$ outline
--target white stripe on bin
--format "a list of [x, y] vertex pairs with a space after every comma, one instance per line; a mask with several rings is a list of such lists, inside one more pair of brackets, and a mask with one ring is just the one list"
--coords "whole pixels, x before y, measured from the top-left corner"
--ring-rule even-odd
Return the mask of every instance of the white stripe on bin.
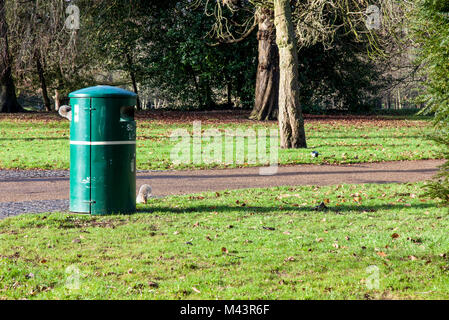
[[75, 145], [131, 145], [136, 144], [136, 141], [91, 141], [93, 142], [87, 141], [70, 141], [70, 144]]

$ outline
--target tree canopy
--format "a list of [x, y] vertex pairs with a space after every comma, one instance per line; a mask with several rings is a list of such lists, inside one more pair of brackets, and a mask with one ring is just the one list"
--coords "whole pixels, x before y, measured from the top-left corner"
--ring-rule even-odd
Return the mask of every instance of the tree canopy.
[[[427, 105], [426, 111], [435, 113], [435, 123], [437, 130], [437, 135], [436, 139], [445, 149], [445, 158], [449, 160], [449, 50], [449, 2], [444, 0], [417, 0], [415, 9], [412, 14], [411, 21], [411, 26], [418, 50], [418, 58], [417, 62], [422, 65], [422, 72], [426, 76], [425, 87], [425, 91], [421, 98]], [[443, 166], [439, 175], [434, 182], [428, 185], [430, 195], [442, 200], [445, 205], [449, 205], [449, 161]]]

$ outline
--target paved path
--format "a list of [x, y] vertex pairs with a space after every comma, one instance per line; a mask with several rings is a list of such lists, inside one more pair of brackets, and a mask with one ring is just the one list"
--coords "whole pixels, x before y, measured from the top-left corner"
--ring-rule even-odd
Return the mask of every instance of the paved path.
[[[279, 167], [278, 174], [271, 176], [259, 176], [259, 168], [248, 168], [213, 170], [170, 171], [137, 172], [137, 187], [144, 183], [151, 184], [154, 196], [163, 196], [177, 194], [185, 194], [206, 191], [216, 191], [228, 189], [255, 188], [261, 187], [307, 185], [320, 185], [376, 183], [400, 183], [421, 181], [430, 179], [437, 171], [437, 167], [442, 164], [444, 160], [426, 160], [422, 161], [406, 161], [345, 165], [303, 165]], [[23, 212], [30, 212], [34, 210], [49, 211], [52, 203], [45, 200], [58, 200], [55, 210], [67, 208], [67, 201], [60, 201], [69, 199], [69, 171], [20, 171], [0, 170], [0, 216], [18, 211]], [[14, 207], [23, 209], [10, 209]]]

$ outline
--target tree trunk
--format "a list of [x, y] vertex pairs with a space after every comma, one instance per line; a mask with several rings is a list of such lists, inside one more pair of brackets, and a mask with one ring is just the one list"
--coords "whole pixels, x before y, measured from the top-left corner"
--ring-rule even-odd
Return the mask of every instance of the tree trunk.
[[49, 112], [51, 111], [51, 107], [50, 100], [48, 96], [47, 86], [41, 61], [41, 56], [38, 50], [37, 50], [35, 54], [35, 58], [37, 71], [38, 74], [41, 87], [44, 104], [46, 111]]
[[[134, 92], [138, 95], [138, 91], [136, 78], [135, 73], [133, 67], [133, 62], [130, 54], [128, 53], [126, 54], [128, 65], [128, 67], [131, 79]], [[139, 97], [137, 96], [137, 101], [136, 104], [137, 110], [142, 110], [141, 105]]]
[[275, 119], [277, 114], [278, 104], [279, 80], [279, 56], [275, 38], [276, 38], [274, 23], [274, 14], [272, 10], [263, 8], [259, 10], [258, 25], [258, 31], [257, 35], [258, 41], [258, 66], [256, 80], [255, 103], [249, 119], [258, 120], [258, 121]]
[[276, 40], [279, 50], [280, 81], [279, 84], [279, 115], [278, 115], [280, 134], [280, 148], [307, 148], [304, 126], [304, 121], [300, 104], [299, 85], [299, 78], [297, 49], [295, 35], [292, 21], [290, 4], [290, 0], [274, 0], [274, 8], [276, 32]]
[[55, 96], [54, 94], [53, 98], [55, 102], [55, 111], [58, 112], [60, 108], [61, 104], [59, 91], [56, 88], [55, 91]]
[[5, 18], [5, 0], [0, 0], [0, 112], [6, 112], [11, 113], [16, 112], [20, 112], [24, 111], [17, 101], [11, 67], [12, 63], [9, 53], [8, 39], [7, 35], [8, 27]]

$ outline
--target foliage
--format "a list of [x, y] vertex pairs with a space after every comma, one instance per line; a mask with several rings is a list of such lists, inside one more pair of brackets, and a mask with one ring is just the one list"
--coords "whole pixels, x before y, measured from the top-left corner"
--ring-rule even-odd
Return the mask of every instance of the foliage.
[[341, 39], [337, 40], [335, 45], [331, 49], [327, 49], [320, 43], [300, 50], [299, 59], [301, 100], [304, 107], [304, 112], [314, 111], [313, 106], [317, 106], [319, 110], [324, 113], [329, 110], [334, 109], [353, 112], [362, 110], [364, 105], [374, 106], [373, 101], [381, 87], [379, 84], [381, 76], [375, 67], [375, 61], [369, 59], [365, 53], [365, 45], [356, 42], [346, 35], [346, 40], [342, 34]]
[[[413, 23], [412, 27], [414, 32], [415, 40], [419, 45], [419, 55], [418, 62], [422, 64], [423, 70], [427, 77], [426, 86], [426, 91], [422, 97], [423, 101], [427, 103], [426, 112], [435, 112], [435, 125], [439, 133], [437, 139], [445, 150], [446, 158], [449, 159], [449, 47], [449, 2], [446, 0], [416, 0], [416, 9], [412, 18]], [[441, 169], [440, 174], [434, 182], [429, 185], [429, 193], [442, 200], [443, 204], [449, 205], [449, 161]]]
[[230, 94], [238, 98], [243, 106], [251, 106], [253, 100], [254, 84], [256, 65], [256, 41], [251, 38], [241, 43], [233, 45], [213, 45], [212, 40], [207, 35], [213, 23], [213, 18], [206, 16], [201, 9], [194, 7], [187, 1], [179, 1], [173, 10], [164, 10], [159, 12], [154, 22], [155, 28], [146, 33], [145, 55], [142, 60], [141, 67], [142, 73], [146, 75], [142, 82], [150, 88], [156, 88], [162, 97], [178, 105], [192, 105], [198, 107], [205, 108], [220, 102], [219, 96], [227, 90], [231, 90]]

